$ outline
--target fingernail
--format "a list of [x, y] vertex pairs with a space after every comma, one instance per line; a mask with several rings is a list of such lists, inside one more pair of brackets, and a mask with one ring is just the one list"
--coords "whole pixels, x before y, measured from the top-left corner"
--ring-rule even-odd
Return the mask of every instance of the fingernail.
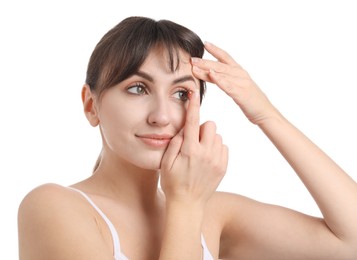
[[193, 66], [192, 69], [194, 71], [198, 72], [200, 70], [197, 66]]
[[189, 100], [191, 100], [193, 98], [198, 98], [199, 96], [199, 90], [188, 90], [188, 91], [187, 95]]
[[193, 63], [197, 63], [199, 60], [199, 58], [193, 57], [191, 59], [192, 64]]
[[194, 93], [192, 90], [188, 90], [188, 91], [187, 95], [189, 99], [191, 99]]
[[207, 46], [211, 45], [213, 44], [207, 41], [204, 41], [204, 45]]

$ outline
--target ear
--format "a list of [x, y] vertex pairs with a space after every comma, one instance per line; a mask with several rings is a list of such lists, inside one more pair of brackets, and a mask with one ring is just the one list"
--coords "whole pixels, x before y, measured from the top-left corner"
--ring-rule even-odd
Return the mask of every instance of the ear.
[[85, 115], [89, 122], [93, 127], [97, 126], [99, 124], [99, 120], [97, 111], [96, 102], [96, 96], [91, 92], [90, 87], [88, 84], [85, 84], [82, 89], [81, 95], [83, 104], [84, 111]]

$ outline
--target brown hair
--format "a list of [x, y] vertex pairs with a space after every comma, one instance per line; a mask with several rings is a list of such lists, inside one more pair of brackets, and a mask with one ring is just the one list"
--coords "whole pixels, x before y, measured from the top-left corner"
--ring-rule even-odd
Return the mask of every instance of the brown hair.
[[[162, 20], [156, 21], [150, 18], [133, 16], [125, 19], [105, 34], [96, 46], [90, 58], [87, 70], [86, 81], [92, 91], [100, 96], [107, 89], [116, 85], [136, 73], [147, 57], [152, 48], [159, 46], [167, 50], [169, 58], [170, 69], [174, 71], [178, 68], [179, 60], [179, 50], [185, 51], [192, 57], [202, 57], [204, 52], [204, 45], [200, 38], [193, 32], [185, 27], [168, 20]], [[205, 90], [205, 82], [200, 79], [200, 87], [201, 101]]]
[[[105, 90], [114, 86], [136, 73], [144, 62], [152, 49], [156, 47], [160, 47], [168, 52], [169, 62], [169, 66], [172, 72], [178, 69], [180, 59], [179, 54], [179, 50], [184, 51], [192, 57], [202, 57], [204, 53], [204, 45], [201, 39], [194, 32], [183, 26], [168, 20], [162, 20], [156, 21], [150, 18], [133, 16], [123, 20], [105, 34], [96, 46], [90, 58], [87, 69], [86, 82], [90, 87], [91, 91], [96, 94], [100, 98]], [[205, 82], [200, 79], [200, 96], [201, 102], [205, 91]], [[100, 154], [94, 167], [94, 172], [99, 165], [101, 160]]]

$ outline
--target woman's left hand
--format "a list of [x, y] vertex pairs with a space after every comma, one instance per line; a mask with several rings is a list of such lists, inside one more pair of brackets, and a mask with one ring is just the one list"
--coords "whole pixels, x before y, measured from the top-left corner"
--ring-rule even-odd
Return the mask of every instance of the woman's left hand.
[[277, 110], [273, 106], [265, 95], [259, 88], [246, 71], [225, 51], [210, 43], [205, 43], [206, 50], [215, 57], [218, 61], [196, 58], [192, 58], [193, 72], [195, 77], [196, 77], [207, 82], [214, 83], [234, 100], [239, 106], [249, 120], [253, 123], [258, 125], [265, 120], [279, 114]]

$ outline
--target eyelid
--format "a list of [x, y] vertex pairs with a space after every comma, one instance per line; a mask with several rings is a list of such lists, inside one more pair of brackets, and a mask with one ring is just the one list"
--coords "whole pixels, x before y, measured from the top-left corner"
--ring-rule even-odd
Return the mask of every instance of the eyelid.
[[133, 87], [137, 87], [140, 86], [146, 88], [146, 85], [141, 82], [136, 82], [129, 84], [127, 88], [128, 89]]
[[182, 93], [182, 91], [189, 92], [190, 90], [190, 88], [186, 87], [178, 87], [178, 89], [177, 87], [173, 93], [176, 93], [181, 91]]
[[191, 89], [188, 87], [180, 86], [175, 89], [177, 90], [183, 90], [188, 91]]
[[124, 89], [131, 94], [135, 94], [131, 92], [130, 89], [137, 88], [135, 87], [139, 87], [143, 88], [143, 90], [147, 93], [148, 93], [148, 89], [146, 85], [141, 82], [135, 82], [131, 84]]
[[191, 91], [190, 88], [184, 87], [179, 87], [173, 92], [173, 96], [174, 95], [180, 92], [184, 92], [186, 96], [186, 98], [184, 99], [177, 98], [175, 97], [177, 99], [184, 102], [188, 100], [188, 93]]

